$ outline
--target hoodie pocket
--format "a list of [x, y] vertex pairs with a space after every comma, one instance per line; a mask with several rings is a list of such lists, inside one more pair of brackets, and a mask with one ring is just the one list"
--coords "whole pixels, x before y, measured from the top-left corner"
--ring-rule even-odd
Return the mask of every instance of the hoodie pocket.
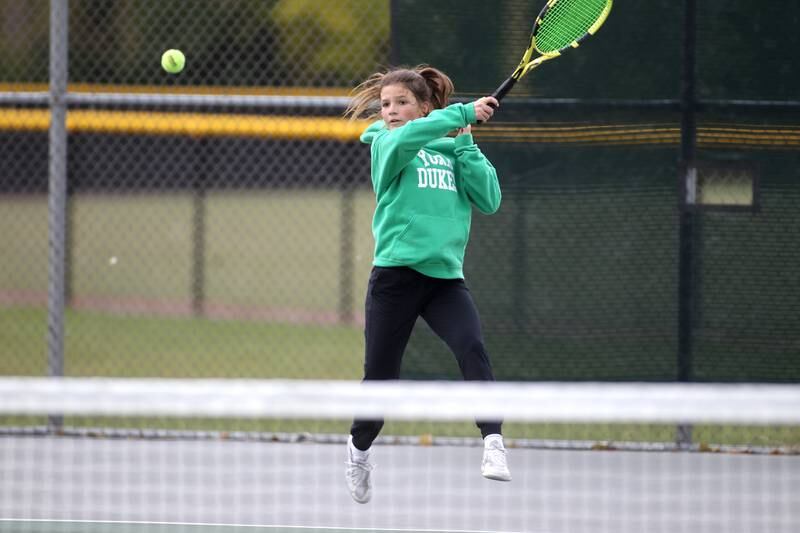
[[391, 253], [391, 259], [408, 264], [428, 264], [435, 263], [454, 266], [462, 264], [467, 235], [466, 227], [452, 218], [418, 214], [413, 216], [396, 240]]

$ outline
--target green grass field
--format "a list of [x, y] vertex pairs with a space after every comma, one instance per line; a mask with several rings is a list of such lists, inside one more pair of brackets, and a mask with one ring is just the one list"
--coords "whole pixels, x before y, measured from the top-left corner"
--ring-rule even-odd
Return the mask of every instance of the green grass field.
[[[370, 220], [373, 198], [368, 190], [353, 197], [351, 245], [342, 247], [342, 194], [336, 191], [273, 191], [257, 193], [219, 193], [206, 196], [203, 269], [204, 318], [191, 314], [196, 267], [194, 260], [196, 203], [190, 194], [129, 195], [82, 195], [75, 197], [71, 209], [69, 282], [72, 306], [66, 317], [66, 372], [71, 375], [296, 378], [354, 378], [360, 375], [363, 339], [358, 323], [338, 324], [342, 307], [355, 316], [360, 313], [371, 260]], [[3, 257], [0, 278], [0, 374], [42, 375], [46, 365], [47, 205], [46, 196], [0, 197], [0, 247]], [[341, 274], [342, 264], [350, 266], [346, 277]]]
[[[69, 311], [66, 316], [65, 374], [71, 376], [224, 378], [357, 379], [361, 378], [363, 355], [363, 332], [358, 328], [343, 326], [322, 326], [180, 318], [121, 316], [91, 312]], [[40, 309], [0, 309], [0, 337], [5, 340], [0, 359], [0, 375], [46, 375], [46, 312]]]
[[[338, 190], [304, 191], [272, 190], [256, 192], [230, 192], [208, 193], [204, 202], [205, 222], [203, 269], [205, 296], [209, 304], [302, 311], [308, 313], [336, 313], [343, 297], [350, 308], [360, 308], [372, 258], [371, 214], [375, 202], [371, 191], [360, 191], [352, 197], [352, 232], [342, 237], [344, 196]], [[91, 301], [116, 299], [120, 304], [158, 302], [163, 307], [184, 305], [192, 299], [194, 267], [196, 202], [190, 193], [127, 195], [78, 195], [72, 200], [70, 235], [70, 282], [73, 298]], [[12, 295], [44, 296], [47, 290], [47, 200], [45, 196], [0, 196], [0, 245], [4, 261], [0, 273], [0, 305]], [[340, 294], [342, 285], [354, 287], [350, 294]], [[349, 264], [349, 271], [343, 276], [340, 265]], [[350, 239], [345, 247], [342, 238]], [[340, 256], [346, 250], [350, 257]]]

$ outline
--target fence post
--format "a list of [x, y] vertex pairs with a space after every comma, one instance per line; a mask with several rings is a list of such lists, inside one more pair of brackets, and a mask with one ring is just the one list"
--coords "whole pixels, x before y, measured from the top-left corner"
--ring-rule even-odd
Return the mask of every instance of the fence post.
[[[695, 156], [696, 140], [696, 121], [695, 117], [696, 105], [696, 56], [695, 52], [696, 38], [696, 0], [685, 0], [684, 6], [683, 65], [681, 96], [682, 123], [681, 127], [679, 203], [679, 264], [677, 380], [681, 382], [692, 381], [692, 340], [693, 314], [695, 306], [694, 281], [694, 236], [695, 216], [693, 208], [696, 184]], [[688, 447], [692, 443], [691, 426], [680, 424], [677, 428], [676, 440], [679, 446]]]
[[530, 302], [534, 295], [530, 293], [528, 258], [528, 242], [529, 236], [527, 215], [529, 210], [528, 204], [529, 198], [525, 185], [520, 185], [514, 197], [512, 232], [514, 247], [514, 252], [511, 259], [513, 271], [514, 287], [512, 294], [514, 322], [517, 331], [527, 334], [531, 327], [529, 310]]
[[[49, 69], [50, 73], [49, 102], [51, 115], [49, 129], [49, 171], [48, 240], [49, 245], [48, 270], [48, 374], [52, 377], [64, 376], [64, 337], [66, 216], [67, 166], [67, 133], [66, 129], [68, 64], [68, 0], [50, 0], [50, 48]], [[59, 431], [63, 426], [63, 416], [53, 413], [49, 418], [50, 431]]]
[[206, 140], [202, 137], [193, 142], [196, 150], [196, 164], [191, 193], [192, 197], [192, 272], [191, 301], [193, 316], [200, 317], [205, 316], [206, 294], [206, 204], [206, 189], [207, 185], [206, 168], [208, 159], [205, 155], [210, 149]]
[[338, 312], [340, 324], [351, 324], [355, 321], [352, 299], [354, 291], [353, 283], [354, 259], [355, 250], [354, 243], [355, 219], [354, 211], [355, 193], [354, 186], [346, 181], [341, 187], [341, 215], [340, 238], [339, 292]]

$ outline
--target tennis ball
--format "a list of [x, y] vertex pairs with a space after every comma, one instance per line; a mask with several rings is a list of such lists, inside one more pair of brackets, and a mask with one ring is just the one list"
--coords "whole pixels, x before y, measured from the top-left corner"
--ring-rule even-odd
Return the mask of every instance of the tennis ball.
[[163, 53], [161, 60], [161, 64], [165, 71], [174, 74], [181, 72], [185, 65], [185, 56], [180, 50], [174, 49], [169, 49]]

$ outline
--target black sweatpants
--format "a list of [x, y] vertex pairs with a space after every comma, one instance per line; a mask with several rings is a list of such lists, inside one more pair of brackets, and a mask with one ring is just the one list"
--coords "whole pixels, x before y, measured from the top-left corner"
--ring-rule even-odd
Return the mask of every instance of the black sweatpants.
[[[484, 345], [478, 312], [470, 293], [463, 279], [441, 279], [428, 277], [408, 267], [373, 267], [368, 285], [365, 308], [365, 367], [364, 380], [394, 380], [400, 378], [401, 360], [417, 318], [421, 316], [431, 328], [451, 349], [465, 380], [494, 381], [491, 365]], [[369, 448], [383, 426], [383, 420], [357, 420], [353, 422], [351, 429], [354, 445], [363, 450]], [[501, 422], [477, 421], [482, 436], [501, 432]]]

